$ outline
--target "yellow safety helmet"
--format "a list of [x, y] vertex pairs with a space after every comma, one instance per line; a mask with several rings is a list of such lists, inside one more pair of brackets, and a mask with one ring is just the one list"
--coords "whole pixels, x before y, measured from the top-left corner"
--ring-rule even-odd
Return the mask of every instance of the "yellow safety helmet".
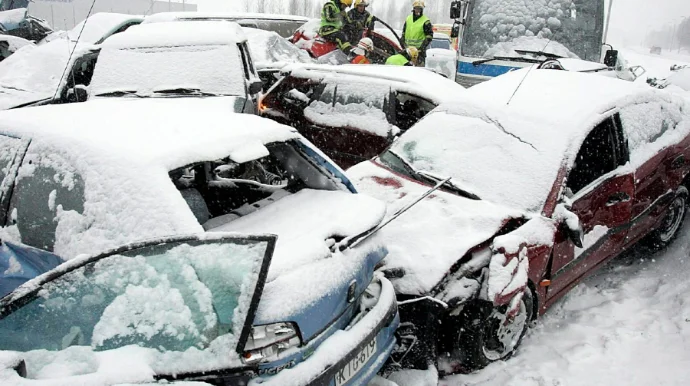
[[355, 0], [354, 3], [354, 7], [357, 7], [361, 5], [366, 7], [370, 5], [369, 4], [367, 0]]
[[352, 6], [353, 2], [353, 0], [340, 0], [341, 3], [349, 7]]
[[417, 48], [411, 46], [406, 48], [406, 51], [409, 57], [411, 62], [414, 64], [416, 64], [419, 56], [419, 52]]
[[413, 3], [413, 8], [425, 8], [425, 2], [422, 0], [415, 0]]

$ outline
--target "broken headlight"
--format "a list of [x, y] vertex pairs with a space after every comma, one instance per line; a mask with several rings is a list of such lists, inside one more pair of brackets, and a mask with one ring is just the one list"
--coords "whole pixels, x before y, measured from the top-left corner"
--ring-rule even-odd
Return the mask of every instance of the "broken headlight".
[[296, 326], [292, 323], [287, 322], [258, 326], [253, 326], [245, 347], [243, 358], [244, 363], [249, 364], [255, 364], [267, 360], [274, 359], [284, 352], [294, 347], [298, 347], [301, 341], [298, 335]]

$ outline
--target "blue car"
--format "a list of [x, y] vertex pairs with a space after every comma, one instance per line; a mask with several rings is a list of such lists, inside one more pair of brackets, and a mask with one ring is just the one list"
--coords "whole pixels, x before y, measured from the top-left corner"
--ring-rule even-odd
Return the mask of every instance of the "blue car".
[[383, 202], [357, 193], [343, 171], [292, 129], [261, 117], [231, 113], [232, 97], [184, 98], [102, 99], [74, 105], [49, 106], [0, 112], [0, 159], [2, 186], [8, 188], [0, 198], [0, 224], [4, 225], [0, 262], [3, 294], [12, 291], [0, 300], [0, 384], [137, 384], [160, 381], [198, 381], [222, 385], [360, 385], [368, 383], [381, 368], [395, 345], [394, 332], [400, 322], [392, 283], [374, 270], [388, 253], [374, 232], [386, 213]]

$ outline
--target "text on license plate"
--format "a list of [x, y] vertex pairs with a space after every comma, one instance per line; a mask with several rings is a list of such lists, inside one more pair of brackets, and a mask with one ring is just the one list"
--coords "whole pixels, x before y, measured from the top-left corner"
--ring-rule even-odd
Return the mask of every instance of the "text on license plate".
[[340, 386], [346, 383], [356, 375], [366, 364], [371, 358], [376, 351], [376, 337], [374, 337], [357, 355], [340, 369], [336, 374], [334, 379], [336, 386]]

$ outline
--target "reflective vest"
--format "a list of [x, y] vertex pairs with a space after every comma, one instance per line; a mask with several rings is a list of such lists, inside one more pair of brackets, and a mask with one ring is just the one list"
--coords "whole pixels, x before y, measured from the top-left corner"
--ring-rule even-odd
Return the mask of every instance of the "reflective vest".
[[404, 66], [409, 63], [409, 61], [406, 57], [401, 54], [397, 54], [397, 55], [390, 56], [387, 60], [385, 64], [388, 65]]
[[[342, 29], [343, 23], [340, 7], [338, 5], [334, 0], [331, 0], [324, 5], [321, 14], [321, 25], [319, 33], [321, 35], [328, 35], [328, 34]], [[337, 16], [333, 19], [329, 19], [329, 14]]]
[[415, 23], [413, 15], [409, 15], [406, 21], [405, 32], [405, 44], [419, 49], [427, 38], [424, 28], [425, 23], [431, 20], [426, 15], [422, 15]]

